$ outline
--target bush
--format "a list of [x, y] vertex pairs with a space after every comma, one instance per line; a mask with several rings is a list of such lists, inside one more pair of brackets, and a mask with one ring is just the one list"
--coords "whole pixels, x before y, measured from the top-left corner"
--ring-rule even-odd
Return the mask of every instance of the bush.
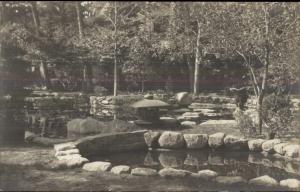
[[292, 108], [292, 104], [290, 99], [288, 96], [281, 94], [270, 94], [264, 98], [262, 109], [262, 118], [268, 127], [268, 131], [283, 134], [291, 130], [291, 124], [294, 118], [293, 115], [291, 108]]
[[242, 111], [240, 108], [236, 108], [235, 112], [233, 114], [234, 118], [236, 119], [238, 128], [239, 128], [241, 133], [245, 136], [254, 136], [256, 133], [257, 122], [256, 121], [256, 115], [255, 111], [250, 110], [246, 111]]
[[108, 93], [108, 89], [104, 88], [106, 87], [99, 86], [95, 86], [94, 89], [94, 93], [98, 96], [106, 96]]

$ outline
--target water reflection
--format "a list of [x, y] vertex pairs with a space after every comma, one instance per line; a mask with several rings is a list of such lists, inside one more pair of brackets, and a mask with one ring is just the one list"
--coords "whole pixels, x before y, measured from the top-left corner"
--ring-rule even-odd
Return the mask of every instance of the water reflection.
[[260, 153], [217, 151], [200, 150], [198, 151], [194, 150], [190, 151], [178, 151], [148, 151], [132, 152], [113, 154], [103, 155], [100, 157], [94, 157], [90, 158], [90, 161], [109, 161], [114, 165], [128, 165], [132, 167], [150, 167], [158, 170], [165, 167], [169, 167], [188, 170], [194, 172], [205, 169], [210, 169], [215, 171], [224, 176], [241, 176], [246, 179], [249, 179], [267, 174], [277, 179], [296, 178], [300, 178], [300, 162], [288, 162], [283, 159], [279, 159], [272, 156], [268, 157]]

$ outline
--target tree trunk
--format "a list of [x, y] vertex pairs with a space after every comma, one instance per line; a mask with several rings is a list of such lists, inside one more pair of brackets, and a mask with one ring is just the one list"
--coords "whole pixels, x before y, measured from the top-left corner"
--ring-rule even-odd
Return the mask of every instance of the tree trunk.
[[200, 47], [200, 43], [201, 29], [200, 23], [198, 20], [198, 29], [196, 45], [195, 62], [194, 80], [194, 95], [198, 94], [199, 92], [199, 70], [201, 59]]
[[31, 2], [31, 8], [33, 20], [35, 27], [36, 34], [39, 38], [40, 34], [39, 29], [40, 25], [39, 14], [38, 16], [37, 6], [37, 2], [33, 2], [35, 1]]
[[260, 93], [257, 99], [258, 99], [257, 104], [258, 120], [258, 124], [259, 134], [262, 134], [262, 126], [263, 122], [262, 117], [262, 107], [264, 95], [263, 93]]
[[114, 45], [114, 96], [117, 96], [118, 84], [118, 71], [117, 66], [118, 68], [117, 63], [117, 2], [115, 2], [114, 11], [114, 42], [115, 40]]
[[[39, 32], [40, 26], [40, 21], [38, 12], [37, 7], [37, 2], [33, 2], [35, 1], [31, 2], [31, 9], [33, 20], [35, 27], [35, 32], [37, 37], [40, 37], [40, 30]], [[40, 69], [40, 75], [42, 79], [43, 83], [43, 85], [47, 90], [49, 87], [49, 81], [47, 73], [48, 69], [46, 63], [45, 65], [43, 61], [41, 58], [39, 67]]]
[[78, 27], [79, 39], [82, 40], [83, 36], [83, 27], [82, 22], [83, 24], [82, 19], [82, 17], [80, 5], [80, 2], [77, 1], [76, 3], [76, 7], [77, 23]]
[[189, 83], [190, 91], [193, 92], [194, 84], [194, 67], [192, 63], [188, 58], [187, 61], [187, 62], [189, 74]]

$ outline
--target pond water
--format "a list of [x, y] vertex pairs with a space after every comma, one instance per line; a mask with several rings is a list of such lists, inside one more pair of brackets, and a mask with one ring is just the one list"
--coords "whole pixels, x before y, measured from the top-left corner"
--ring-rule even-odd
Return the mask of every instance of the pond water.
[[264, 175], [268, 175], [278, 180], [290, 178], [295, 178], [300, 179], [300, 162], [288, 162], [284, 160], [266, 157], [260, 153], [217, 151], [210, 151], [206, 150], [198, 151], [195, 150], [191, 151], [185, 151], [177, 150], [175, 151], [148, 151], [126, 152], [89, 157], [89, 161], [107, 161], [111, 162], [113, 166], [118, 165], [128, 165], [132, 168], [139, 167], [147, 167], [159, 170], [165, 167], [170, 167], [188, 170], [194, 172], [205, 169], [213, 170], [219, 173], [219, 175], [226, 176], [241, 176], [247, 180]]

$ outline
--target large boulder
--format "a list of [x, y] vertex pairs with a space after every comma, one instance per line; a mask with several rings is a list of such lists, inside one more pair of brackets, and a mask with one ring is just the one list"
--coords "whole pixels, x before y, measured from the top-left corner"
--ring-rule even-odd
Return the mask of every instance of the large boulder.
[[131, 170], [131, 175], [142, 176], [154, 176], [158, 175], [157, 171], [153, 169], [149, 168], [135, 168]]
[[281, 143], [274, 145], [274, 151], [279, 154], [282, 155], [286, 154], [285, 153], [284, 147], [288, 145], [288, 143]]
[[300, 180], [294, 179], [284, 179], [286, 180], [281, 180], [280, 182], [280, 186], [296, 190], [300, 190]]
[[97, 162], [93, 162], [84, 164], [83, 169], [87, 171], [97, 171], [95, 172], [102, 171], [108, 171], [112, 166], [110, 162], [106, 162], [96, 161]]
[[85, 119], [74, 119], [68, 122], [67, 125], [68, 138], [79, 138], [85, 136], [94, 134], [101, 133], [103, 129], [107, 128], [106, 127], [105, 123], [102, 122], [97, 120], [90, 117], [89, 117]]
[[130, 173], [130, 167], [125, 165], [119, 165], [114, 167], [111, 169], [111, 171], [112, 173], [117, 174], [126, 174]]
[[159, 175], [163, 177], [185, 177], [192, 174], [191, 173], [191, 172], [185, 170], [170, 168], [164, 168], [159, 171]]
[[274, 150], [274, 146], [277, 144], [281, 143], [281, 140], [279, 139], [271, 139], [273, 140], [268, 140], [263, 143], [262, 146], [262, 150], [269, 153], [273, 153], [275, 152]]
[[169, 131], [166, 131], [162, 133], [158, 141], [160, 147], [164, 148], [177, 149], [183, 148], [185, 145], [185, 143], [184, 138], [182, 133]]
[[226, 135], [224, 139], [224, 143], [226, 148], [228, 148], [232, 150], [240, 150], [247, 149], [248, 147], [248, 140], [240, 138], [236, 136], [230, 135]]
[[300, 145], [295, 144], [292, 144], [285, 146], [283, 150], [285, 154], [286, 157], [293, 158], [299, 158], [300, 156]]
[[273, 178], [267, 175], [263, 175], [265, 176], [262, 176], [255, 178], [249, 180], [249, 184], [251, 184], [264, 187], [276, 187], [278, 184], [278, 182]]
[[249, 140], [248, 143], [248, 147], [250, 151], [258, 151], [258, 152], [262, 151], [262, 144], [267, 140], [261, 139], [252, 139], [254, 140]]
[[234, 185], [247, 183], [245, 182], [247, 181], [240, 176], [217, 176], [215, 179], [216, 182], [223, 185]]
[[216, 149], [220, 148], [224, 146], [224, 140], [225, 134], [221, 132], [216, 133], [211, 135], [209, 135], [208, 143], [211, 148]]
[[158, 140], [161, 134], [160, 132], [154, 131], [149, 131], [144, 134], [145, 141], [148, 147], [158, 147]]
[[184, 138], [186, 143], [187, 148], [194, 149], [198, 149], [206, 147], [208, 144], [208, 135], [206, 134], [184, 134]]
[[86, 156], [91, 155], [97, 155], [102, 153], [117, 152], [131, 151], [138, 150], [142, 150], [147, 149], [147, 146], [144, 137], [145, 130], [141, 131], [117, 133], [101, 134], [93, 136], [90, 136], [83, 138], [80, 139], [75, 142], [76, 147], [78, 148], [81, 154]]
[[193, 102], [193, 98], [192, 95], [187, 92], [180, 92], [175, 95], [176, 102], [180, 105], [188, 105], [192, 103]]

